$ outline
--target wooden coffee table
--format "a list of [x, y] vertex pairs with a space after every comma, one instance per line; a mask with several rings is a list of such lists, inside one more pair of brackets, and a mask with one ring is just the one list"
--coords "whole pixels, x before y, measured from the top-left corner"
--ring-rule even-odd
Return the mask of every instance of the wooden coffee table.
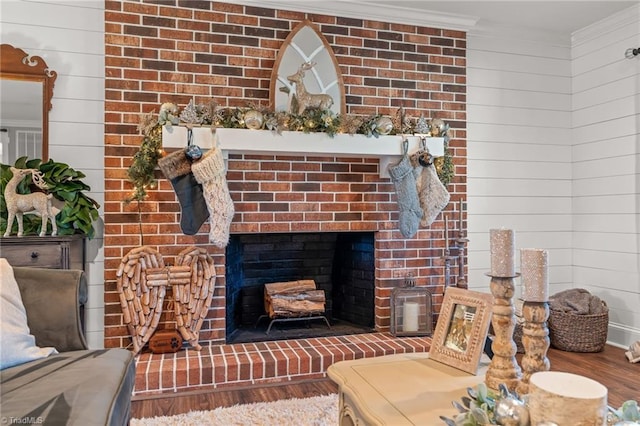
[[438, 416], [454, 417], [456, 411], [452, 404], [466, 394], [467, 387], [474, 387], [484, 380], [484, 374], [490, 362], [488, 358], [482, 357], [478, 375], [472, 375], [439, 362], [429, 359], [427, 353], [411, 353], [337, 362], [327, 369], [328, 376], [339, 385], [340, 426], [357, 425], [434, 425], [445, 424]]

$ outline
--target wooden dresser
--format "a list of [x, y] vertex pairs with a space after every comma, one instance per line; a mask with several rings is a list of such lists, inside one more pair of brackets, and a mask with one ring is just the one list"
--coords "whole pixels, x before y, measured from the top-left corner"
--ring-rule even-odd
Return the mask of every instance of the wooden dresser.
[[27, 236], [19, 237], [13, 236], [0, 238], [0, 257], [5, 257], [12, 266], [28, 266], [45, 268], [64, 269], [77, 269], [84, 270], [85, 256], [85, 236], [77, 235], [72, 236]]

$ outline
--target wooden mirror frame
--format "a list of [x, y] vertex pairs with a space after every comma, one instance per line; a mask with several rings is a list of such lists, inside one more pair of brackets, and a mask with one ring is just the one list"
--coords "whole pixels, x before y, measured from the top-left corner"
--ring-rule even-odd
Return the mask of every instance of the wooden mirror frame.
[[42, 161], [48, 160], [48, 135], [49, 121], [48, 116], [49, 112], [52, 107], [53, 89], [57, 77], [57, 73], [49, 68], [45, 61], [40, 56], [32, 56], [24, 51], [9, 44], [2, 44], [0, 52], [0, 79], [27, 81], [42, 83]]

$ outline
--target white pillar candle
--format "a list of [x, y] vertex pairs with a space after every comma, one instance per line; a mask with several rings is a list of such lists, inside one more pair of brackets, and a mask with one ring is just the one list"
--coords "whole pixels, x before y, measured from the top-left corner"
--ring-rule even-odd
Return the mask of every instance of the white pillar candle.
[[490, 229], [491, 272], [490, 276], [499, 277], [513, 277], [516, 275], [515, 270], [515, 234], [513, 230], [507, 229]]
[[548, 251], [540, 249], [527, 248], [521, 250], [521, 265], [522, 299], [527, 302], [547, 302], [549, 294], [548, 281]]
[[418, 321], [419, 313], [419, 304], [415, 302], [405, 302], [403, 306], [403, 332], [414, 331], [418, 331], [418, 327], [419, 323]]

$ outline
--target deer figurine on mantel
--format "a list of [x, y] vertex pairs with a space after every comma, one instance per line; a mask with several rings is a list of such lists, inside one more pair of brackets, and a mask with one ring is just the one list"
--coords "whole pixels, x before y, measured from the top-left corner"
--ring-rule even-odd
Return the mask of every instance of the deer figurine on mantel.
[[31, 174], [33, 183], [41, 189], [46, 189], [46, 183], [42, 181], [42, 174], [39, 170], [33, 169], [22, 169], [10, 167], [13, 176], [6, 186], [4, 193], [8, 214], [7, 227], [3, 237], [8, 237], [11, 233], [14, 218], [18, 219], [18, 237], [23, 236], [23, 213], [34, 212], [40, 215], [42, 219], [42, 224], [39, 236], [45, 236], [47, 228], [47, 221], [50, 220], [52, 225], [52, 236], [57, 235], [57, 225], [55, 216], [52, 212], [52, 194], [47, 194], [40, 192], [36, 192], [28, 194], [17, 194], [16, 188], [26, 175]]
[[317, 64], [309, 61], [302, 64], [298, 69], [296, 73], [287, 77], [287, 80], [295, 85], [295, 90], [298, 109], [297, 113], [301, 114], [308, 108], [329, 109], [333, 104], [333, 100], [331, 96], [327, 94], [312, 94], [307, 91], [304, 84], [305, 71], [309, 70]]

